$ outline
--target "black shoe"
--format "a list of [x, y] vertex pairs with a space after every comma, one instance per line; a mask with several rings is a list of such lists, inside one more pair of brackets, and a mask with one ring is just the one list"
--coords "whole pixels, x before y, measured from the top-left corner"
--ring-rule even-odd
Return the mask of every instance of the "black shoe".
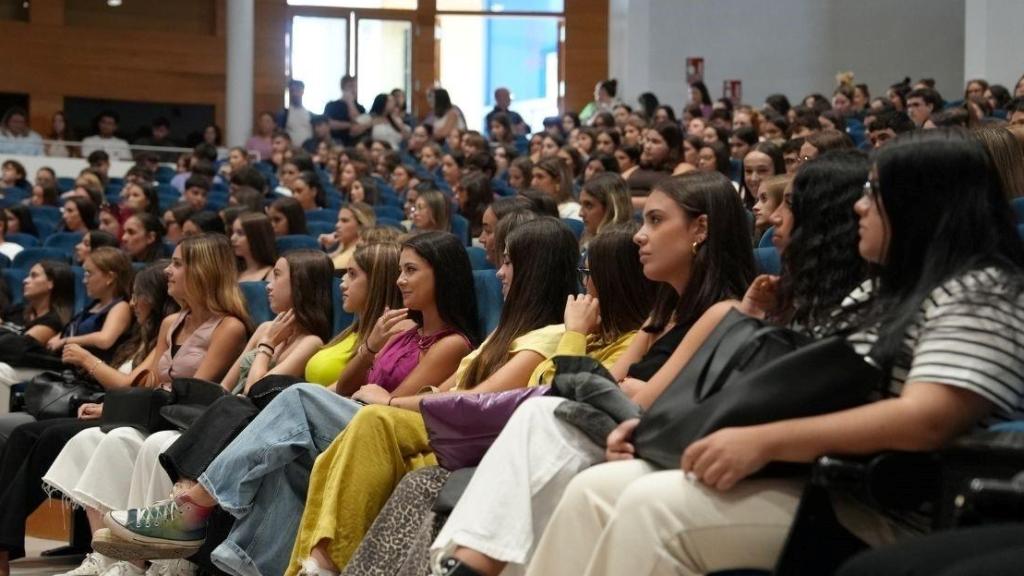
[[453, 557], [444, 557], [440, 562], [441, 574], [443, 576], [482, 576], [479, 572]]

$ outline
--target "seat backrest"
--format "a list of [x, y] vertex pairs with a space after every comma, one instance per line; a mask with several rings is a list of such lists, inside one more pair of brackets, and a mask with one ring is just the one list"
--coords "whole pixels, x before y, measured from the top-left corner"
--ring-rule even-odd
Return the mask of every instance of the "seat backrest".
[[472, 267], [473, 270], [494, 270], [494, 265], [487, 260], [486, 256], [486, 252], [483, 248], [475, 246], [469, 246], [467, 250]]
[[470, 238], [469, 223], [466, 218], [458, 214], [453, 214], [451, 218], [451, 232], [457, 236], [465, 245], [470, 246]]
[[316, 239], [307, 235], [286, 235], [277, 238], [275, 242], [279, 254], [283, 254], [290, 251], [302, 249], [311, 249], [318, 250], [320, 247]]
[[316, 222], [326, 222], [332, 225], [338, 220], [338, 210], [322, 209], [317, 209], [305, 212], [307, 223]]
[[45, 205], [43, 206], [30, 206], [29, 210], [35, 223], [45, 219], [55, 224], [61, 220], [61, 211], [59, 207]]
[[10, 259], [5, 254], [0, 254], [0, 269], [8, 268], [12, 267], [12, 263]]
[[562, 219], [562, 220], [570, 229], [574, 234], [578, 241], [583, 234], [584, 228], [584, 224], [581, 220], [568, 218]]
[[404, 217], [404, 211], [399, 207], [388, 205], [383, 205], [379, 204], [374, 207], [374, 211], [377, 217], [388, 218], [401, 221]]
[[1013, 198], [1012, 203], [1017, 222], [1024, 225], [1024, 198]]
[[44, 247], [45, 248], [26, 248], [15, 257], [11, 267], [22, 269], [28, 271], [35, 263], [45, 260], [51, 260], [65, 263], [69, 263], [70, 259], [68, 254], [64, 250]]
[[0, 270], [0, 274], [8, 286], [12, 304], [19, 304], [23, 303], [23, 282], [29, 271], [18, 268], [6, 268]]
[[74, 277], [74, 306], [76, 314], [84, 309], [89, 300], [84, 283], [84, 269], [80, 266], [73, 266], [71, 267]]
[[396, 229], [402, 232], [406, 231], [401, 222], [401, 221], [391, 218], [379, 217], [377, 220], [377, 225], [383, 227], [388, 227]]
[[59, 232], [51, 235], [46, 238], [43, 243], [44, 247], [60, 249], [66, 251], [69, 249], [73, 250], [75, 246], [81, 241], [84, 234], [76, 232]]
[[267, 282], [263, 281], [246, 281], [238, 283], [240, 288], [246, 301], [247, 310], [254, 325], [258, 325], [262, 323], [274, 319], [274, 314], [270, 308], [266, 290]]
[[754, 253], [755, 265], [759, 274], [769, 274], [778, 275], [781, 271], [781, 259], [775, 247], [768, 247], [766, 248], [755, 248]]
[[774, 226], [770, 226], [764, 233], [760, 239], [758, 244], [758, 248], [766, 248], [773, 247]]
[[39, 246], [39, 239], [29, 234], [19, 233], [10, 233], [5, 236], [6, 241], [21, 245], [24, 248], [33, 248]]
[[331, 223], [320, 221], [307, 221], [307, 227], [308, 235], [316, 239], [321, 234], [330, 234], [335, 232], [335, 223]]
[[477, 301], [477, 312], [479, 325], [484, 335], [489, 335], [497, 326], [500, 319], [503, 302], [501, 283], [493, 270], [473, 270], [474, 287]]

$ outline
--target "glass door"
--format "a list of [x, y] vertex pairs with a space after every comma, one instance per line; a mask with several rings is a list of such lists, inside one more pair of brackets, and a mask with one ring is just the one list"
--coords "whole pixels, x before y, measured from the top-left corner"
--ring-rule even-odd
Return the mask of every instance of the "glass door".
[[[340, 97], [340, 79], [349, 72], [349, 17], [330, 17], [295, 15], [291, 21], [291, 31], [288, 37], [289, 46], [286, 52], [289, 58], [286, 68], [291, 79], [301, 80], [305, 86], [303, 101], [304, 107], [314, 113], [321, 114], [326, 103]], [[286, 104], [288, 91], [284, 88]]]
[[357, 13], [356, 38], [356, 71], [359, 81], [360, 99], [368, 109], [376, 95], [390, 92], [395, 89], [401, 89], [408, 97], [410, 93], [412, 72], [412, 42], [413, 26], [411, 21], [398, 19], [380, 19], [359, 17]]

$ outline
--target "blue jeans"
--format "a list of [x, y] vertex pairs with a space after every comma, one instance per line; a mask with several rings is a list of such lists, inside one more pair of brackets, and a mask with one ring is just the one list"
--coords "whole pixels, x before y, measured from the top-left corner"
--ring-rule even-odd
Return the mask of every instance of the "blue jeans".
[[324, 451], [355, 415], [360, 405], [321, 386], [312, 384], [297, 384], [285, 390], [266, 407], [209, 466], [197, 481], [217, 500], [219, 506], [237, 519], [226, 540], [213, 551], [210, 558], [218, 568], [230, 574], [250, 576], [283, 574], [288, 564], [305, 503], [310, 474], [317, 456]]

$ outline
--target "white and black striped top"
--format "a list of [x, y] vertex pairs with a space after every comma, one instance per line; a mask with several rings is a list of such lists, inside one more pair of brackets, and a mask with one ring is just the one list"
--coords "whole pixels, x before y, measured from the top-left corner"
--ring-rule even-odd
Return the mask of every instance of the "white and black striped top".
[[[894, 367], [888, 391], [893, 396], [899, 395], [905, 382], [913, 381], [943, 384], [969, 390], [992, 402], [995, 408], [981, 426], [986, 426], [1002, 421], [1024, 419], [1024, 293], [1018, 293], [1007, 280], [1007, 274], [995, 267], [971, 271], [952, 279], [935, 289], [922, 304], [917, 321], [909, 328], [904, 342], [907, 360]], [[875, 329], [852, 334], [848, 339], [857, 352], [866, 356], [877, 338]], [[865, 282], [843, 301], [843, 308], [862, 304], [870, 298], [870, 282]]]

